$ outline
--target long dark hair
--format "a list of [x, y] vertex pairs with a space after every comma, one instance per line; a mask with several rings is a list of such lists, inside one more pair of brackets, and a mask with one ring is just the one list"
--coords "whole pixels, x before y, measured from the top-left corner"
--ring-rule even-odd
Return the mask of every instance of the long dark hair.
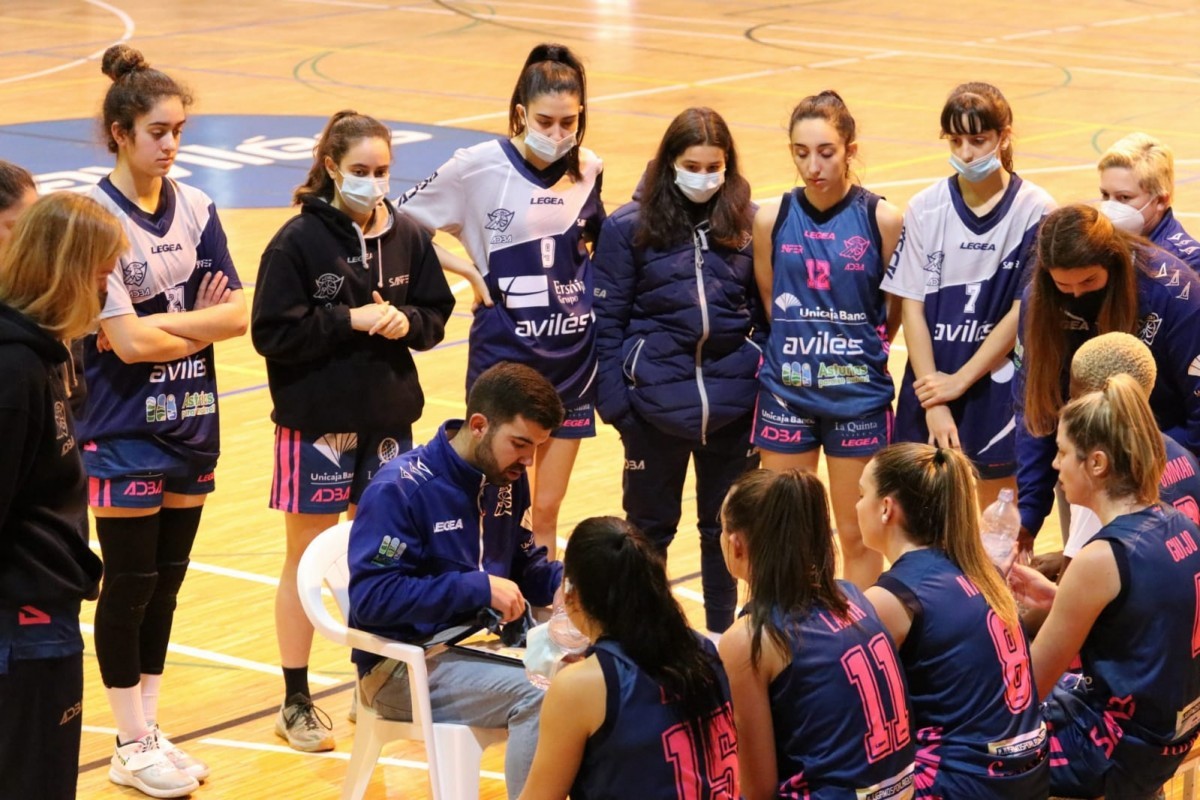
[[16, 164], [0, 159], [0, 212], [9, 209], [21, 200], [27, 191], [36, 189], [34, 178], [27, 170]]
[[1136, 333], [1138, 314], [1137, 272], [1148, 269], [1136, 237], [1118, 229], [1098, 210], [1088, 205], [1074, 204], [1055, 209], [1043, 219], [1037, 238], [1037, 259], [1028, 301], [1022, 359], [1026, 373], [1024, 414], [1027, 430], [1036, 435], [1047, 435], [1054, 432], [1059, 410], [1065, 402], [1062, 371], [1069, 359], [1067, 336], [1063, 325], [1068, 320], [1065, 296], [1055, 285], [1049, 269], [1075, 269], [1100, 266], [1107, 271], [1107, 281], [1096, 324], [1099, 333], [1117, 332]]
[[903, 511], [903, 531], [912, 544], [940, 549], [973, 582], [997, 616], [1012, 630], [1016, 631], [1018, 620], [1014, 599], [999, 571], [994, 567], [982, 545], [975, 488], [976, 472], [970, 460], [962, 451], [909, 442], [891, 445], [873, 456], [876, 493], [879, 498], [892, 497]]
[[124, 44], [116, 44], [106, 49], [101, 62], [101, 71], [112, 80], [103, 102], [101, 118], [102, 136], [110, 153], [118, 153], [119, 147], [111, 132], [114, 122], [123, 130], [132, 134], [137, 117], [150, 112], [163, 97], [178, 97], [185, 109], [193, 103], [192, 95], [183, 85], [161, 71], [151, 68], [139, 50]]
[[737, 154], [730, 130], [721, 116], [709, 107], [687, 108], [671, 122], [645, 175], [641, 207], [634, 245], [662, 250], [690, 238], [693, 222], [688, 211], [692, 205], [675, 184], [675, 162], [690, 146], [709, 145], [722, 149], [725, 157], [725, 182], [708, 203], [709, 238], [724, 247], [739, 249], [748, 242], [753, 220], [749, 184], [739, 171]]
[[751, 636], [751, 663], [756, 666], [760, 658], [764, 631], [780, 650], [791, 653], [791, 641], [788, 632], [779, 626], [774, 615], [802, 615], [817, 607], [823, 607], [843, 619], [849, 620], [849, 603], [835, 581], [836, 549], [825, 488], [814, 473], [796, 469], [782, 471], [752, 470], [743, 474], [733, 485], [727, 495], [722, 515], [725, 531], [744, 536], [748, 548], [750, 599], [746, 605], [749, 613]]
[[712, 659], [706, 654], [670, 589], [663, 558], [636, 528], [620, 518], [608, 516], [587, 518], [576, 526], [569, 538], [564, 559], [564, 578], [570, 582], [584, 612], [603, 627], [605, 635], [619, 643], [627, 655], [671, 697], [677, 698], [688, 719], [698, 719], [712, 710], [719, 695], [718, 682]]
[[[985, 82], [969, 82], [957, 86], [946, 100], [940, 118], [941, 136], [945, 138], [953, 135], [964, 136], [994, 131], [1001, 135], [1005, 128], [1010, 128], [1013, 121], [1013, 113], [1007, 100], [998, 88]], [[1008, 172], [1013, 173], [1012, 136], [999, 154], [1002, 165]]]
[[347, 151], [362, 139], [371, 137], [378, 138], [387, 143], [390, 153], [391, 147], [391, 132], [387, 127], [372, 117], [348, 109], [339, 111], [332, 115], [321, 134], [313, 152], [313, 163], [304, 183], [294, 189], [293, 202], [298, 204], [306, 197], [313, 196], [328, 200], [333, 198], [335, 182], [324, 166], [324, 159], [327, 155], [335, 164], [339, 164]]
[[525, 128], [517, 109], [518, 105], [524, 106], [527, 114], [530, 101], [547, 94], [565, 93], [577, 96], [581, 105], [576, 132], [576, 145], [565, 158], [568, 172], [575, 181], [581, 179], [579, 148], [585, 135], [587, 115], [586, 78], [582, 61], [568, 48], [562, 44], [543, 43], [534, 47], [527, 58], [513, 90], [509, 112], [509, 137], [516, 136], [524, 132]]

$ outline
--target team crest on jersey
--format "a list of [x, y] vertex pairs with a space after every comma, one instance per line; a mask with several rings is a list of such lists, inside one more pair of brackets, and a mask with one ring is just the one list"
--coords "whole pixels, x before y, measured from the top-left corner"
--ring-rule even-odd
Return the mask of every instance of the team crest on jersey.
[[181, 285], [167, 289], [165, 293], [168, 305], [167, 313], [180, 313], [185, 311], [184, 296], [184, 287]]
[[399, 560], [408, 545], [400, 540], [398, 536], [394, 537], [386, 534], [381, 541], [376, 554], [370, 561], [377, 566], [389, 566]]
[[122, 265], [123, 278], [125, 285], [130, 287], [139, 286], [143, 283], [147, 272], [147, 266], [146, 262], [130, 262]]
[[1138, 337], [1148, 346], [1152, 345], [1155, 339], [1163, 321], [1160, 315], [1156, 313], [1152, 313], [1148, 316], [1139, 322]]
[[500, 208], [488, 213], [488, 221], [485, 226], [486, 229], [501, 232], [505, 231], [511, 223], [514, 216], [513, 212], [507, 209]]
[[391, 437], [385, 437], [379, 444], [377, 450], [377, 455], [381, 464], [386, 464], [397, 456], [400, 451], [398, 441]]
[[313, 294], [314, 299], [321, 300], [330, 300], [337, 296], [341, 288], [344, 281], [344, 277], [331, 273], [324, 273], [316, 279], [317, 291]]
[[940, 287], [942, 270], [944, 259], [944, 251], [933, 251], [927, 255], [926, 262], [923, 268], [926, 273], [926, 288], [936, 288]]
[[856, 235], [845, 240], [843, 249], [839, 255], [855, 261], [859, 261], [867, 251], [870, 245], [869, 241], [860, 236]]

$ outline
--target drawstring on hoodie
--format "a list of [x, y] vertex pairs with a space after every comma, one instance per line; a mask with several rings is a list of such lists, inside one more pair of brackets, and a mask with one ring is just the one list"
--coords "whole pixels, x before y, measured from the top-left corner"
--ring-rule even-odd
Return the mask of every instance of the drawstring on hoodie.
[[[359, 240], [363, 267], [369, 270], [369, 264], [366, 241], [363, 230], [356, 221], [351, 220], [352, 226]], [[381, 290], [384, 286], [384, 281], [382, 261], [382, 236], [376, 236], [377, 252], [377, 264], [378, 276], [377, 285]]]

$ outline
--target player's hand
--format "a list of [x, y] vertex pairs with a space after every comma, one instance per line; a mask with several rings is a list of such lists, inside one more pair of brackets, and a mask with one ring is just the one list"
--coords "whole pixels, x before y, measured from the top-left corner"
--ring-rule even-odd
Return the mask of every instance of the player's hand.
[[1044, 554], [1033, 557], [1030, 565], [1039, 572], [1050, 580], [1057, 583], [1061, 578], [1061, 574], [1064, 567], [1065, 560], [1063, 552], [1059, 551], [1057, 552]]
[[[382, 318], [388, 313], [391, 306], [385, 302], [374, 301], [374, 302], [350, 309], [351, 326], [354, 330], [371, 333], [376, 327]], [[379, 297], [377, 291], [374, 296]]]
[[926, 410], [926, 419], [929, 432], [928, 443], [939, 447], [955, 449], [961, 449], [957, 427], [949, 408], [944, 405], [938, 405]]
[[491, 597], [490, 606], [500, 614], [502, 622], [507, 623], [522, 616], [526, 605], [526, 601], [516, 583], [508, 579], [488, 574], [491, 591]]
[[472, 307], [473, 312], [478, 309], [481, 305], [485, 307], [491, 307], [495, 304], [490, 295], [490, 291], [482, 274], [476, 270], [467, 276], [467, 280], [471, 285], [474, 295]]
[[392, 340], [402, 338], [409, 332], [410, 326], [409, 320], [406, 314], [385, 301], [377, 290], [372, 293], [376, 304], [385, 307], [375, 324], [368, 332], [369, 336], [377, 334]]
[[108, 352], [112, 351], [111, 342], [102, 328], [98, 332], [95, 344], [98, 352]]
[[1026, 608], [1045, 611], [1050, 609], [1057, 591], [1057, 586], [1034, 568], [1020, 564], [1014, 564], [1008, 575], [1007, 581], [1012, 591], [1017, 604]]
[[1035, 538], [1023, 524], [1019, 531], [1017, 540], [1018, 550], [1021, 555], [1020, 559], [1021, 563], [1030, 563], [1033, 554]]
[[937, 405], [942, 405], [960, 397], [968, 388], [964, 381], [956, 373], [947, 375], [941, 372], [935, 372], [915, 381], [913, 387], [917, 398], [925, 409], [929, 409]]
[[222, 272], [210, 272], [205, 274], [200, 283], [193, 310], [198, 310], [228, 302], [232, 295], [232, 290], [228, 288], [228, 277]]

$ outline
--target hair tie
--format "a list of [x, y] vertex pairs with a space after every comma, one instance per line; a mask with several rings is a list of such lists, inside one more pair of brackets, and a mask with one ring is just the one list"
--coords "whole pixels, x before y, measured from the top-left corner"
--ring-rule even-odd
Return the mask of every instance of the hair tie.
[[945, 451], [941, 446], [936, 446], [933, 458], [933, 462], [935, 465], [942, 466], [946, 464], [947, 459]]

